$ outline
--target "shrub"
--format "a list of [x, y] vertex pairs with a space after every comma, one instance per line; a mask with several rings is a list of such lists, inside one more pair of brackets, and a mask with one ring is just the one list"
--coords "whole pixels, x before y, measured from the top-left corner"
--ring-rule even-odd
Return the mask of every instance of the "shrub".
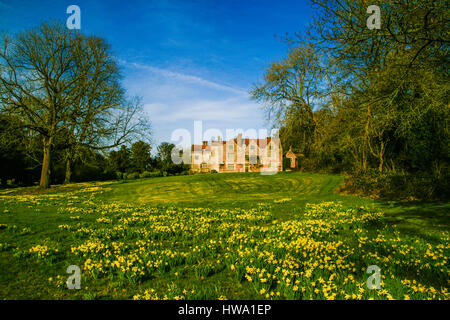
[[140, 175], [136, 172], [133, 172], [129, 173], [124, 173], [123, 176], [124, 179], [132, 180], [133, 179], [137, 179], [139, 176]]
[[152, 176], [152, 172], [145, 171], [139, 174], [139, 178], [148, 178]]
[[104, 170], [100, 175], [98, 179], [97, 180], [103, 181], [107, 181], [117, 179], [117, 176], [115, 172], [113, 171], [108, 170]]
[[450, 196], [450, 177], [448, 173], [440, 176], [435, 176], [428, 174], [418, 173], [414, 174], [404, 173], [380, 173], [375, 170], [371, 170], [364, 172], [356, 172], [345, 181], [343, 186], [339, 188], [339, 191], [360, 194], [376, 198], [380, 198], [396, 200], [448, 200]]

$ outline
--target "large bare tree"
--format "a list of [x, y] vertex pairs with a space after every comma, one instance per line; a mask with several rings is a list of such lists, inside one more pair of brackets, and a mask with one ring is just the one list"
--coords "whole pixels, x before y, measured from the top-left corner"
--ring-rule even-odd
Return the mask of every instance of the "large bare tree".
[[67, 127], [66, 158], [65, 156], [66, 166], [65, 183], [70, 182], [73, 161], [80, 158], [80, 147], [86, 147], [97, 150], [103, 150], [115, 147], [125, 143], [129, 143], [134, 139], [146, 137], [149, 131], [150, 126], [143, 112], [141, 101], [139, 97], [127, 98], [120, 84], [120, 75], [118, 67], [114, 59], [109, 53], [109, 46], [103, 39], [96, 37], [89, 37], [77, 42], [75, 49], [77, 62], [73, 77], [82, 76], [79, 85], [73, 93], [73, 106]]
[[[50, 183], [51, 154], [56, 136], [67, 136], [67, 151], [71, 154], [76, 153], [76, 146], [80, 144], [101, 148], [118, 145], [126, 141], [127, 136], [138, 128], [132, 125], [138, 106], [132, 108], [126, 103], [120, 81], [119, 70], [104, 40], [97, 37], [88, 37], [78, 32], [69, 29], [57, 22], [51, 22], [13, 36], [3, 36], [0, 49], [0, 100], [3, 111], [21, 116], [26, 127], [38, 133], [42, 137], [43, 153], [40, 187], [48, 188]], [[128, 118], [123, 119], [124, 113]], [[70, 171], [70, 158], [68, 158], [69, 166]], [[102, 146], [100, 142], [105, 142]]]

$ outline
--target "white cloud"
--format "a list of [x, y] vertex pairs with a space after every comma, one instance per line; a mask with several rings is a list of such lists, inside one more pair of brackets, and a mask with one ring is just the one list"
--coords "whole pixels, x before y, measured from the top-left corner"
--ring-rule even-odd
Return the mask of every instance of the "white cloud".
[[256, 106], [252, 103], [246, 102], [236, 98], [228, 98], [230, 99], [218, 100], [202, 100], [181, 102], [175, 110], [168, 105], [163, 103], [150, 103], [145, 105], [145, 109], [154, 116], [154, 121], [175, 122], [182, 120], [192, 120], [215, 121], [223, 120], [228, 121], [245, 121], [246, 117], [250, 120], [255, 118], [254, 113]]
[[247, 95], [247, 92], [244, 90], [221, 84], [201, 78], [201, 77], [189, 75], [160, 68], [149, 65], [145, 65], [137, 63], [129, 63], [122, 60], [118, 60], [123, 64], [134, 67], [138, 69], [145, 70], [157, 75], [167, 78], [171, 78], [176, 81], [180, 81], [198, 85], [214, 89], [221, 90], [236, 94], [243, 95]]
[[223, 131], [227, 128], [241, 128], [245, 130], [249, 128], [258, 129], [264, 127], [263, 114], [258, 104], [251, 100], [247, 91], [181, 72], [164, 69], [149, 65], [120, 61], [125, 67], [125, 85], [129, 92], [143, 97], [144, 106], [150, 117], [158, 142], [169, 141], [173, 130], [180, 128], [192, 129], [193, 122], [202, 119], [205, 129], [213, 127]]

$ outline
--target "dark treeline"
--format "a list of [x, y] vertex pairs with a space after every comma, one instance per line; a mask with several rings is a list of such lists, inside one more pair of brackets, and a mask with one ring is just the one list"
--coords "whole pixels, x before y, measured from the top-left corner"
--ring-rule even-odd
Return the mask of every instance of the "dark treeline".
[[[71, 171], [70, 180], [67, 180], [66, 149], [64, 140], [55, 142], [52, 154], [53, 161], [50, 168], [52, 184], [57, 184], [73, 182], [92, 181], [120, 179], [130, 179], [187, 174], [190, 167], [182, 164], [177, 165], [172, 162], [170, 156], [175, 145], [163, 142], [158, 146], [156, 155], [152, 157], [150, 144], [140, 140], [129, 145], [122, 145], [118, 148], [104, 153], [85, 147], [80, 147], [77, 156], [71, 164]], [[40, 180], [42, 160], [42, 143], [39, 136], [29, 136], [26, 131], [19, 126], [15, 125], [11, 118], [1, 115], [0, 120], [0, 178], [2, 187], [32, 185]]]
[[[431, 198], [449, 198], [449, 85], [448, 68], [449, 30], [448, 26], [449, 14], [446, 1], [429, 0], [397, 1], [311, 0], [316, 16], [307, 31], [282, 39], [289, 44], [289, 52], [285, 58], [271, 64], [266, 72], [263, 83], [257, 84], [251, 92], [253, 98], [264, 104], [268, 116], [279, 127], [284, 151], [292, 146], [294, 151], [304, 154], [301, 164], [302, 170], [321, 171], [352, 174], [345, 189], [388, 197]], [[381, 29], [371, 29], [367, 28], [367, 21], [371, 14], [366, 12], [369, 5], [379, 5], [381, 16]]]
[[164, 142], [157, 147], [157, 153], [155, 157], [151, 157], [151, 145], [143, 141], [137, 141], [131, 145], [131, 149], [126, 146], [121, 146], [120, 150], [114, 150], [110, 152], [106, 160], [106, 165], [109, 171], [116, 173], [114, 178], [121, 179], [130, 179], [151, 177], [173, 175], [183, 175], [189, 173], [189, 165], [182, 164], [176, 164], [172, 161], [171, 156], [172, 151], [176, 145], [170, 143]]

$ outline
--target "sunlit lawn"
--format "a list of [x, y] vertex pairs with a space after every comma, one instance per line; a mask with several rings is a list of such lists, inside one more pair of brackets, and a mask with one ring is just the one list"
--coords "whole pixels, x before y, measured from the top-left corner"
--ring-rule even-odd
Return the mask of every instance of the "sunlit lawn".
[[[87, 183], [55, 187], [44, 193], [32, 188], [9, 189], [0, 192], [0, 299], [32, 298], [46, 299], [334, 299], [448, 299], [449, 275], [448, 260], [450, 248], [448, 203], [390, 203], [351, 196], [339, 195], [333, 191], [342, 183], [342, 176], [295, 173], [281, 173], [272, 176], [240, 173], [166, 177], [121, 182]], [[68, 276], [65, 269], [70, 265], [79, 265], [82, 273], [81, 290], [67, 290], [65, 282]], [[365, 271], [370, 264], [381, 268], [381, 289], [369, 290], [366, 284], [369, 275]]]

